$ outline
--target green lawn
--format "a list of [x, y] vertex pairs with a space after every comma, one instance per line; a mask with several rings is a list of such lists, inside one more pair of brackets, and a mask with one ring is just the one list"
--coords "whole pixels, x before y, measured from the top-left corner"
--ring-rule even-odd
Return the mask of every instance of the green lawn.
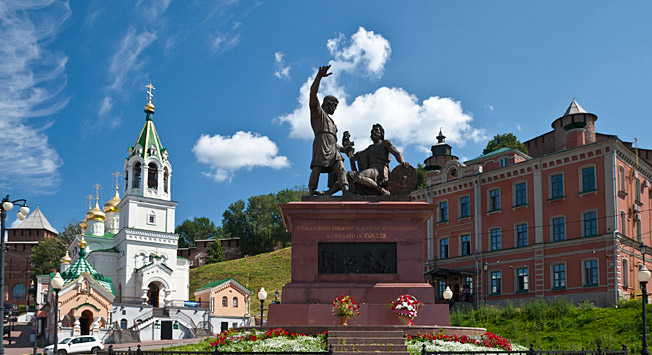
[[291, 248], [285, 248], [279, 250], [254, 256], [207, 265], [190, 270], [190, 297], [194, 299], [194, 292], [208, 283], [232, 277], [253, 292], [252, 299], [256, 299], [255, 293], [263, 286], [268, 294], [268, 301], [274, 300], [274, 292], [278, 290], [280, 293], [282, 288], [285, 284], [290, 282], [291, 252]]
[[[576, 306], [563, 299], [556, 299], [550, 302], [535, 300], [519, 305], [511, 303], [501, 307], [482, 307], [478, 310], [466, 313], [452, 312], [451, 317], [452, 325], [483, 327], [516, 343], [526, 346], [532, 343], [536, 349], [555, 350], [567, 350], [596, 349], [598, 344], [605, 348], [615, 349], [625, 345], [632, 351], [639, 352], [641, 347], [641, 310], [642, 306], [640, 301], [631, 301], [621, 302], [617, 308], [596, 308], [587, 303]], [[648, 306], [647, 313], [648, 332], [652, 324], [650, 317], [652, 313]]]

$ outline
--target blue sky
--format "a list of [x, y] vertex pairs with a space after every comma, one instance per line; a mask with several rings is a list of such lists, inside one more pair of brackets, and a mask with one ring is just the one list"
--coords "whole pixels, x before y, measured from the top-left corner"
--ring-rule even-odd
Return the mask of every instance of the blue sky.
[[319, 65], [332, 64], [333, 75], [323, 80], [320, 95], [334, 94], [341, 99], [334, 117], [340, 132], [350, 131], [358, 149], [366, 147], [372, 123], [382, 123], [389, 137], [414, 166], [427, 158], [440, 126], [460, 159], [477, 157], [491, 136], [511, 131], [524, 141], [549, 131], [552, 121], [563, 114], [573, 97], [588, 111], [598, 115], [596, 131], [613, 134], [628, 142], [638, 137], [640, 147], [652, 148], [652, 136], [645, 134], [649, 127], [652, 68], [652, 24], [649, 20], [651, 2], [541, 1], [406, 1], [100, 1], [8, 0], [0, 4], [0, 194], [27, 199], [32, 210], [38, 205], [56, 229], [83, 218], [94, 183], [102, 185], [101, 204], [113, 196], [114, 171], [122, 172], [128, 146], [133, 146], [145, 121], [146, 83], [155, 85], [155, 123], [172, 165], [172, 198], [177, 201], [177, 225], [187, 218], [207, 216], [219, 224], [226, 207], [236, 200], [308, 183], [312, 138], [306, 106], [308, 88]]

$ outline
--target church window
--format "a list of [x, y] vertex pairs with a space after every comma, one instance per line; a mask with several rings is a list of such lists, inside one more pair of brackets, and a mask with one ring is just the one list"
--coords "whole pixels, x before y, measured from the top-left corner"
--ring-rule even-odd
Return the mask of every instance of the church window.
[[138, 162], [134, 165], [133, 172], [132, 188], [138, 188], [140, 187], [141, 179], [141, 164]]
[[156, 224], [156, 216], [154, 212], [152, 210], [147, 216], [147, 224], [153, 225]]
[[127, 329], [127, 321], [126, 319], [122, 319], [120, 323], [120, 328], [123, 329]]
[[148, 177], [147, 184], [148, 188], [157, 189], [158, 187], [158, 172], [157, 165], [154, 163], [150, 163], [148, 166]]
[[228, 305], [228, 300], [226, 296], [225, 295], [222, 299], [222, 307], [227, 307]]
[[235, 297], [233, 297], [233, 307], [236, 308], [238, 307], [238, 299]]
[[163, 180], [164, 188], [164, 192], [167, 193], [168, 193], [169, 189], [169, 172], [167, 167], [165, 167], [164, 170], [164, 182]]

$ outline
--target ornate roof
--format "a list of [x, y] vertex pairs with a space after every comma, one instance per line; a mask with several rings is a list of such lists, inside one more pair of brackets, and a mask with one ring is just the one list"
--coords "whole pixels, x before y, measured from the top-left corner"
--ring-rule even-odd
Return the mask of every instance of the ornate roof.
[[77, 279], [83, 274], [88, 274], [103, 287], [114, 295], [115, 295], [112, 284], [112, 280], [110, 277], [99, 274], [89, 262], [85, 259], [86, 253], [84, 247], [80, 247], [80, 252], [79, 256], [68, 268], [65, 272], [61, 273], [61, 275], [64, 280], [64, 286]]
[[163, 161], [167, 161], [167, 150], [163, 148], [158, 135], [152, 119], [153, 111], [146, 110], [146, 121], [144, 126], [134, 147], [130, 149], [130, 157], [134, 155], [138, 155], [145, 159], [149, 157], [155, 157]]

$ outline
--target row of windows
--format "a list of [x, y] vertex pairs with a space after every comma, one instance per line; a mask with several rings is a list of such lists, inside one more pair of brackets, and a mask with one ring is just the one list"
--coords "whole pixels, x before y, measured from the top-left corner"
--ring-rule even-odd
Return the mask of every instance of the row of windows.
[[[595, 170], [594, 166], [581, 168], [582, 184], [580, 193], [590, 192], [596, 190]], [[565, 197], [564, 184], [564, 174], [560, 173], [550, 176], [550, 190], [549, 199], [555, 199]], [[527, 205], [528, 201], [527, 190], [527, 182], [518, 182], [513, 186], [514, 200], [514, 207]], [[489, 212], [501, 210], [501, 193], [500, 188], [495, 188], [488, 191], [488, 204], [487, 208]], [[464, 196], [459, 198], [459, 218], [470, 217], [470, 200], [469, 196]], [[445, 222], [449, 220], [449, 214], [448, 201], [439, 201], [438, 222]]]
[[[590, 211], [582, 214], [583, 237], [598, 236], [597, 211]], [[565, 216], [551, 218], [551, 242], [562, 241], [566, 239], [565, 226]], [[528, 232], [529, 228], [527, 222], [516, 225], [515, 238], [516, 236], [516, 247], [524, 247], [528, 245]], [[490, 251], [502, 250], [502, 228], [490, 228], [489, 233]], [[471, 239], [470, 234], [460, 235], [460, 256], [471, 255]], [[441, 238], [439, 241], [439, 259], [449, 258], [449, 238]]]
[[[599, 285], [598, 272], [598, 260], [585, 260], [583, 263], [583, 282], [586, 287]], [[551, 265], [551, 283], [552, 289], [561, 289], [566, 288], [566, 264], [562, 263]], [[529, 291], [529, 269], [526, 267], [522, 268], [518, 268], [515, 270], [516, 282], [516, 292], [525, 292]], [[502, 293], [502, 271], [492, 271], [489, 278], [491, 294], [498, 294]]]
[[[627, 193], [626, 187], [626, 183], [625, 168], [621, 165], [619, 165], [619, 180], [620, 182], [619, 187], [619, 191], [622, 192]], [[635, 193], [635, 200], [639, 203], [641, 203], [641, 189], [642, 191], [641, 181], [637, 178], [632, 176], [633, 180], [634, 187]]]

